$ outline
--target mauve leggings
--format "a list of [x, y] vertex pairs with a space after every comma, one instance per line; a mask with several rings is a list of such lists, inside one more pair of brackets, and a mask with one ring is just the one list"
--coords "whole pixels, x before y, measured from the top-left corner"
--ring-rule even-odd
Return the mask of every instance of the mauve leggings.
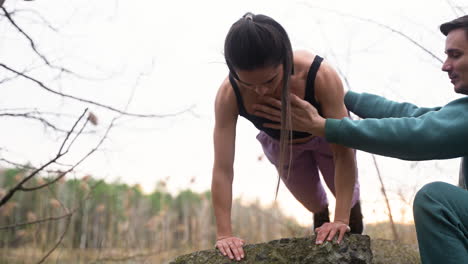
[[[283, 182], [297, 200], [313, 213], [319, 212], [328, 206], [328, 200], [319, 176], [319, 169], [324, 179], [326, 184], [335, 197], [334, 174], [334, 165], [333, 156], [328, 142], [323, 137], [313, 137], [310, 141], [303, 143], [292, 145], [292, 165], [288, 179], [282, 178]], [[279, 140], [274, 139], [262, 131], [256, 136], [261, 144], [264, 152], [269, 161], [276, 166], [279, 161]], [[356, 180], [352, 202], [352, 207], [359, 199], [359, 182]], [[287, 156], [285, 169], [286, 173], [289, 166], [289, 156]]]

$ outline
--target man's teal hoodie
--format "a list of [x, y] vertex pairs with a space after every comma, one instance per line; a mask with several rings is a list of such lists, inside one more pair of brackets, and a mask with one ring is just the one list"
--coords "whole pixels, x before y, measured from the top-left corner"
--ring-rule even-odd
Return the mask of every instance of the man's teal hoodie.
[[327, 119], [325, 127], [326, 139], [330, 142], [340, 144], [363, 151], [406, 160], [424, 160], [462, 158], [460, 174], [460, 186], [467, 189], [468, 177], [468, 97], [455, 100], [442, 107], [428, 108], [421, 108], [409, 103], [399, 103], [391, 101], [379, 96], [366, 93], [361, 94], [349, 91], [345, 95], [346, 108], [363, 119], [359, 120], [352, 120], [348, 118], [340, 119]]

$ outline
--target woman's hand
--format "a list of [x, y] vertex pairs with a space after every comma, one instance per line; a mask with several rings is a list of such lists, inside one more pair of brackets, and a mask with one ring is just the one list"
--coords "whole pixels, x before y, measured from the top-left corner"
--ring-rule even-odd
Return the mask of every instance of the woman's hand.
[[[304, 132], [319, 136], [325, 136], [325, 119], [319, 115], [317, 109], [308, 102], [293, 94], [290, 94], [291, 110], [292, 130]], [[277, 122], [281, 122], [281, 101], [272, 97], [264, 97], [264, 104], [254, 104], [254, 115], [266, 118]], [[267, 123], [263, 126], [275, 129], [281, 129], [281, 124]]]
[[330, 241], [334, 238], [337, 233], [338, 233], [338, 238], [337, 243], [341, 242], [346, 232], [350, 232], [350, 228], [348, 224], [342, 222], [336, 221], [330, 223], [326, 223], [319, 227], [315, 229], [316, 237], [316, 244], [322, 244], [325, 240]]
[[219, 249], [224, 256], [228, 256], [231, 259], [235, 258], [236, 260], [240, 261], [245, 255], [242, 247], [245, 243], [245, 241], [244, 240], [237, 237], [231, 236], [225, 236], [221, 237], [218, 237], [216, 242], [215, 247]]

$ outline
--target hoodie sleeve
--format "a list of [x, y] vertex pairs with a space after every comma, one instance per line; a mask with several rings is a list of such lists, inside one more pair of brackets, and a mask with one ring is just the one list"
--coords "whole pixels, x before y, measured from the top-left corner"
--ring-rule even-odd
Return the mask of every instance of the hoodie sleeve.
[[[367, 96], [360, 96], [352, 108], [368, 118], [361, 120], [352, 120], [348, 118], [340, 119], [327, 119], [325, 127], [326, 139], [330, 142], [344, 145], [353, 148], [376, 154], [409, 160], [449, 159], [468, 155], [468, 97], [462, 98], [454, 101], [441, 108], [418, 108], [410, 104], [399, 104], [380, 98], [366, 101]], [[369, 104], [373, 108], [364, 110], [363, 104]], [[355, 100], [350, 98], [350, 102]]]
[[349, 110], [361, 118], [377, 118], [400, 117], [417, 117], [431, 111], [438, 111], [441, 107], [430, 108], [420, 107], [410, 103], [400, 103], [389, 100], [383, 97], [367, 93], [357, 93], [352, 91], [348, 91], [345, 96], [345, 104], [348, 110]]

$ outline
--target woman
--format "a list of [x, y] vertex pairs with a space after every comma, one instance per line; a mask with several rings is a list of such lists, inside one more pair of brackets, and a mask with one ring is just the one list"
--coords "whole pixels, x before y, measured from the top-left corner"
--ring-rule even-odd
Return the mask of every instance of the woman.
[[[317, 243], [322, 243], [323, 239], [331, 240], [338, 232], [338, 243], [342, 240], [345, 232], [362, 233], [362, 218], [359, 202], [359, 189], [354, 150], [339, 145], [329, 144], [322, 138], [307, 133], [285, 130], [289, 125], [289, 93], [295, 94], [317, 107], [324, 116], [338, 118], [349, 116], [343, 102], [344, 90], [337, 74], [322, 58], [306, 51], [292, 51], [291, 44], [287, 34], [281, 25], [268, 16], [248, 13], [232, 25], [225, 39], [224, 56], [230, 72], [219, 88], [215, 101], [214, 160], [212, 186], [213, 203], [217, 225], [217, 238], [216, 247], [225, 255], [239, 260], [245, 256], [242, 247], [245, 241], [232, 235], [231, 220], [232, 189], [236, 123], [239, 114], [251, 121], [260, 131], [257, 137], [261, 144], [267, 158], [276, 166], [281, 179], [297, 200], [314, 214], [314, 228], [317, 233]], [[273, 97], [282, 100], [281, 118], [256, 115], [256, 106], [261, 105], [266, 97]], [[335, 218], [333, 222], [329, 220], [328, 201], [318, 173], [320, 169], [327, 186], [336, 198]], [[270, 129], [262, 125], [273, 122], [281, 123], [282, 129]]]

